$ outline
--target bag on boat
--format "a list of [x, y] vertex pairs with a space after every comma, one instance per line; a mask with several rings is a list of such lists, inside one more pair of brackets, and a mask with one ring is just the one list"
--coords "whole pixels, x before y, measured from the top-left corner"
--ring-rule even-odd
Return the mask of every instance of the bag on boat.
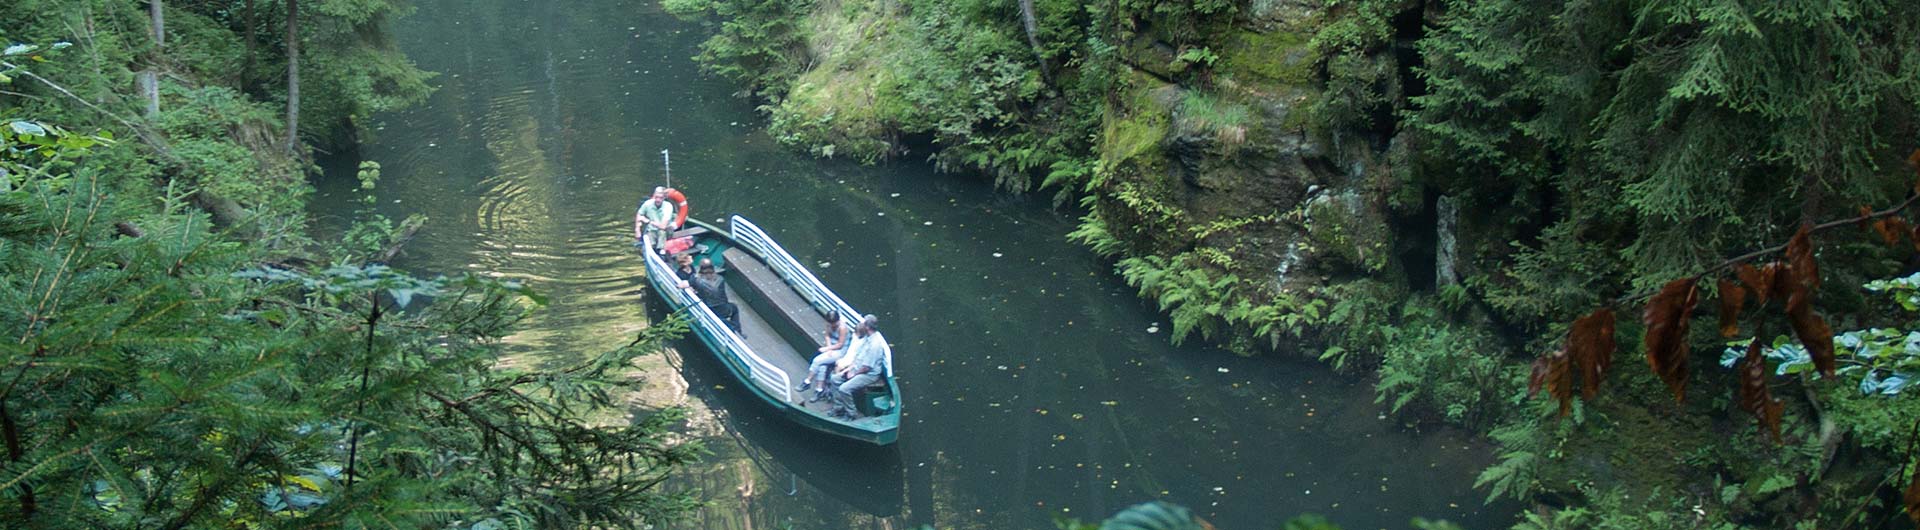
[[694, 243], [692, 236], [683, 236], [667, 240], [663, 246], [665, 253], [671, 255], [684, 251], [692, 247]]

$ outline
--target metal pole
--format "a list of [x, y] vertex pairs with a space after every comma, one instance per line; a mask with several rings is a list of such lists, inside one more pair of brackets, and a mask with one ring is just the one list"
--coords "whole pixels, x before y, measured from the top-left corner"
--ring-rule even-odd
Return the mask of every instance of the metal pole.
[[665, 171], [665, 178], [667, 187], [672, 188], [671, 178], [670, 151], [664, 148], [661, 152], [663, 156], [663, 160]]

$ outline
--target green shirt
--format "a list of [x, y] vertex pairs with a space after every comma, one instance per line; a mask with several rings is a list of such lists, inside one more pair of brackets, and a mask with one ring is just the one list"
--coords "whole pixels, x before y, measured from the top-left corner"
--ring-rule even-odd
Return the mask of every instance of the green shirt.
[[673, 220], [675, 211], [673, 205], [665, 200], [655, 201], [650, 199], [642, 203], [638, 211], [639, 215], [649, 221], [649, 229], [652, 223], [668, 223]]

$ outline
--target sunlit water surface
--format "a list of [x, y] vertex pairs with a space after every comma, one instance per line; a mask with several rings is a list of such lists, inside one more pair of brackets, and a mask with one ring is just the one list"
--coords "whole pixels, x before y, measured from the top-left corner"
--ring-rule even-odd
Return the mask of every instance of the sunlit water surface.
[[705, 30], [662, 13], [654, 1], [420, 0], [418, 13], [396, 24], [398, 45], [422, 67], [440, 73], [430, 102], [377, 118], [374, 134], [359, 152], [333, 156], [314, 208], [325, 230], [339, 230], [354, 209], [352, 167], [363, 158], [384, 165], [380, 210], [388, 215], [426, 214], [431, 220], [397, 265], [424, 273], [476, 272], [529, 280], [552, 298], [510, 341], [518, 364], [594, 354], [624, 345], [660, 311], [642, 283], [643, 266], [629, 247], [633, 206], [662, 177], [660, 151], [672, 150], [674, 183], [691, 195], [696, 217], [713, 220], [735, 212], [757, 221], [858, 309], [880, 315], [893, 342], [908, 411], [897, 448], [859, 447], [790, 426], [748, 395], [696, 341], [639, 361], [649, 390], [632, 398], [637, 411], [676, 406], [692, 410], [684, 430], [708, 443], [714, 454], [675, 479], [670, 487], [696, 490], [712, 503], [684, 528], [902, 528], [931, 523], [942, 529], [1051, 528], [1055, 515], [1096, 519], [1138, 501], [1161, 498], [1192, 507], [1222, 529], [1269, 529], [1293, 513], [1321, 513], [1351, 529], [1406, 528], [1411, 517], [1446, 518], [1484, 529], [1506, 520], [1469, 486], [1488, 452], [1457, 432], [1411, 432], [1385, 414], [1370, 386], [1306, 360], [1237, 357], [1213, 347], [1169, 345], [1167, 323], [1110, 272], [1111, 265], [1065, 239], [1074, 221], [1043, 198], [999, 195], [977, 178], [934, 174], [926, 164], [907, 162], [873, 167], [796, 155], [764, 135], [762, 120], [729, 82], [701, 75], [692, 59]]

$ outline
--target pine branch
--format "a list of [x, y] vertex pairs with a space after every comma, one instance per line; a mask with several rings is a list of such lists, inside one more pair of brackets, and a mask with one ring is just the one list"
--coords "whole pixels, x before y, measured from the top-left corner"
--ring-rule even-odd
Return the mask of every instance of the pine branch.
[[[4, 437], [4, 444], [8, 454], [9, 461], [16, 464], [22, 461], [25, 455], [20, 438], [19, 430], [11, 412], [7, 407], [4, 400], [0, 400], [0, 432]], [[31, 519], [37, 510], [37, 502], [33, 488], [31, 484], [22, 484], [20, 499], [23, 516]]]
[[[366, 357], [360, 377], [360, 387], [356, 399], [355, 417], [363, 416], [366, 401], [365, 397], [368, 387], [373, 360], [375, 332], [376, 326], [382, 315], [377, 292], [369, 292], [368, 296], [372, 306], [366, 319], [365, 340], [364, 345]], [[345, 487], [350, 491], [354, 484], [356, 476], [357, 452], [362, 427], [356, 422], [351, 428], [348, 464], [346, 471]]]

